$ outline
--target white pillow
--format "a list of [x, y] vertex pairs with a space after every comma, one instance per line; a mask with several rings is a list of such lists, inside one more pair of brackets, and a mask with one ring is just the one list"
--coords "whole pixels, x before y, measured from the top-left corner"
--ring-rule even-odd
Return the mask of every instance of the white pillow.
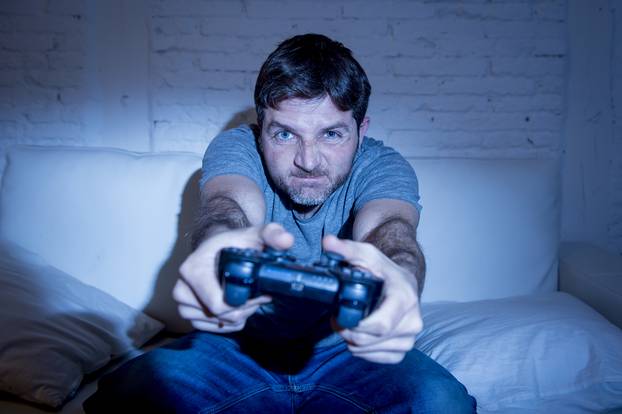
[[622, 331], [579, 300], [565, 293], [556, 292], [539, 295], [461, 303], [429, 303], [422, 306], [425, 327], [417, 341], [417, 347], [449, 370], [477, 399], [479, 412], [548, 412], [581, 413], [622, 407]]
[[70, 276], [48, 265], [38, 256], [8, 241], [0, 241], [0, 331], [0, 390], [8, 392], [26, 400], [58, 408], [79, 386], [84, 375], [91, 373], [107, 364], [112, 358], [124, 355], [143, 344], [163, 328], [161, 323], [130, 307], [109, 295]]

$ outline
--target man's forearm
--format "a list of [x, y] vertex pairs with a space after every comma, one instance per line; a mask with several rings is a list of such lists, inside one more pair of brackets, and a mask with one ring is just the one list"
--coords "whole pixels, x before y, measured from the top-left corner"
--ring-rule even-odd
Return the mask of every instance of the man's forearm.
[[192, 250], [196, 249], [201, 242], [212, 235], [220, 232], [224, 230], [249, 227], [251, 224], [243, 210], [236, 201], [229, 197], [222, 195], [212, 197], [202, 203], [199, 213], [196, 218], [192, 235]]
[[420, 297], [424, 286], [426, 268], [425, 259], [422, 253], [416, 238], [416, 229], [407, 221], [398, 217], [394, 217], [386, 220], [375, 228], [365, 237], [364, 241], [372, 244], [385, 254], [389, 258], [397, 264], [403, 267], [412, 273], [416, 279], [418, 286], [418, 294]]

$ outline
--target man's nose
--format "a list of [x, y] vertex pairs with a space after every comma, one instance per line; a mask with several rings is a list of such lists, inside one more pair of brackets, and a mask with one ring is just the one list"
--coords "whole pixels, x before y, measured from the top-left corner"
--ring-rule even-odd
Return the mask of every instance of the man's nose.
[[310, 172], [320, 165], [320, 152], [317, 143], [313, 142], [314, 141], [305, 142], [301, 140], [301, 141], [298, 147], [294, 162], [297, 167], [305, 171]]

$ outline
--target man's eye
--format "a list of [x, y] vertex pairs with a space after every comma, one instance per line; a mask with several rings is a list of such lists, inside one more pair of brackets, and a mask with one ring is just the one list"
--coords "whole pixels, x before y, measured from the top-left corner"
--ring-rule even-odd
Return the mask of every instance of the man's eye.
[[342, 133], [341, 135], [339, 132], [332, 130], [328, 130], [330, 131], [325, 132], [325, 137], [331, 139], [337, 139], [342, 137]]
[[294, 136], [291, 132], [287, 131], [280, 131], [275, 134], [275, 138], [280, 139], [278, 140], [286, 141], [291, 140]]

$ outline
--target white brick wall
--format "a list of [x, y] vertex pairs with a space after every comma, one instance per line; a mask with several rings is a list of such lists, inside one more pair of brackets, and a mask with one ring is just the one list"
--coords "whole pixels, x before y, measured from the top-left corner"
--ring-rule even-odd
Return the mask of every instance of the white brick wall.
[[[146, 0], [149, 45], [149, 125], [147, 138], [132, 136], [125, 141], [127, 147], [155, 150], [189, 150], [201, 153], [209, 139], [235, 120], [252, 119], [252, 90], [259, 64], [281, 39], [301, 32], [324, 32], [349, 46], [367, 69], [374, 89], [370, 106], [372, 125], [370, 133], [413, 155], [426, 155], [475, 153], [535, 156], [557, 154], [560, 146], [560, 126], [563, 110], [565, 47], [565, 3], [561, 1], [511, 1], [492, 5], [481, 1], [428, 3], [399, 0], [380, 2], [341, 1], [191, 0]], [[2, 92], [0, 126], [4, 145], [25, 142], [124, 146], [123, 140], [95, 139], [89, 129], [93, 116], [83, 104], [96, 105], [107, 99], [93, 97], [92, 63], [87, 51], [102, 45], [100, 41], [89, 36], [95, 23], [101, 25], [101, 14], [84, 16], [86, 11], [101, 11], [83, 1], [9, 1], [0, 5], [0, 87]], [[116, 101], [126, 100], [131, 93], [119, 91]]]
[[567, 79], [563, 158], [563, 194], [562, 235], [563, 239], [588, 241], [610, 250], [622, 253], [620, 242], [621, 233], [619, 224], [622, 213], [619, 201], [620, 197], [619, 172], [615, 170], [622, 160], [622, 152], [619, 144], [615, 144], [616, 102], [622, 101], [622, 95], [616, 89], [616, 51], [622, 47], [615, 34], [621, 27], [615, 12], [617, 1], [603, 0], [593, 0], [589, 2], [569, 2], [568, 25], [568, 35], [570, 52]]
[[173, 0], [152, 1], [153, 86], [154, 146], [156, 150], [182, 147], [200, 152], [210, 138], [229, 124], [231, 119], [252, 117], [252, 89], [258, 68], [265, 57], [281, 39], [298, 33], [321, 32], [338, 39], [352, 49], [368, 72], [373, 90], [369, 113], [372, 119], [370, 135], [383, 139], [410, 155], [470, 154], [524, 156], [551, 156], [559, 153], [562, 124], [566, 45], [565, 34], [566, 7], [563, 1], [532, 2], [516, 1], [491, 5], [484, 2], [418, 2], [398, 0], [383, 2], [335, 1], [251, 1], [205, 2], [183, 2], [181, 6]]
[[611, 161], [609, 168], [610, 185], [609, 189], [612, 195], [611, 202], [611, 208], [612, 214], [610, 215], [608, 228], [609, 236], [609, 241], [611, 249], [622, 253], [622, 136], [622, 8], [616, 3], [612, 9], [614, 26], [613, 35], [613, 54], [612, 71], [613, 77], [612, 81], [613, 139], [613, 148], [616, 155]]
[[11, 0], [0, 2], [0, 150], [11, 144], [24, 143], [81, 145], [86, 143], [82, 131], [83, 124], [80, 93], [83, 86], [85, 45], [84, 38], [85, 29], [84, 6], [83, 1], [60, 1], [51, 3], [44, 0]]
[[[254, 118], [252, 92], [259, 65], [282, 39], [299, 33], [316, 32], [327, 34], [349, 46], [368, 72], [373, 90], [369, 111], [372, 121], [369, 134], [399, 148], [407, 156], [465, 155], [523, 157], [557, 157], [562, 155], [568, 55], [566, 0], [445, 1], [401, 0], [109, 0], [6, 0], [0, 3], [0, 151], [9, 144], [23, 143], [114, 146], [147, 151], [187, 150], [201, 154], [211, 138], [223, 129]], [[610, 186], [615, 195], [610, 215], [609, 241], [622, 252], [622, 179], [614, 179]], [[622, 162], [619, 157], [611, 161], [612, 176], [620, 177]], [[622, 134], [616, 129], [616, 148], [622, 148]], [[617, 54], [622, 55], [622, 39], [615, 42]], [[622, 70], [616, 69], [617, 79], [622, 79]]]

